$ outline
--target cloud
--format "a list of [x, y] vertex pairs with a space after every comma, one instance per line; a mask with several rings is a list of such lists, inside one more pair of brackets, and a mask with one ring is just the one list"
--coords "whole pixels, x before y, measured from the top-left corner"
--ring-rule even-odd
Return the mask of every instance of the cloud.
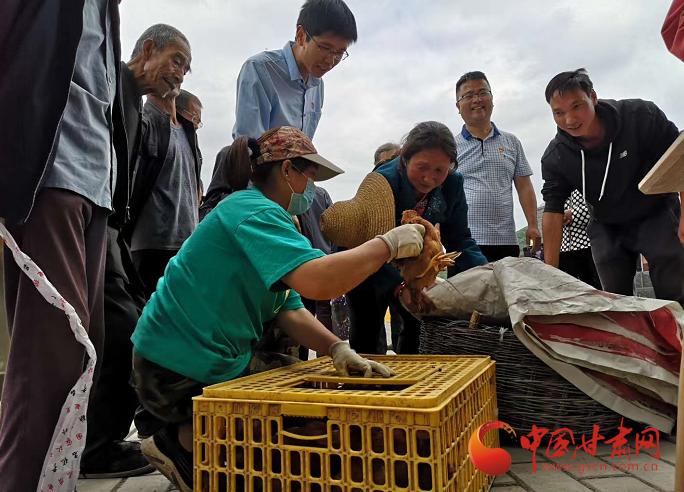
[[[484, 0], [468, 4], [451, 0], [347, 0], [357, 20], [360, 41], [350, 47], [351, 57], [325, 76], [326, 96], [322, 119], [313, 142], [321, 153], [346, 169], [347, 173], [324, 184], [335, 200], [350, 198], [371, 166], [374, 148], [388, 140], [399, 141], [417, 121], [439, 120], [457, 132], [463, 124], [454, 106], [454, 83], [463, 72], [477, 69], [485, 71], [492, 84], [495, 106], [493, 120], [502, 128], [520, 137], [535, 175], [533, 179], [540, 202], [541, 175], [539, 159], [556, 130], [543, 94], [546, 84], [555, 73], [584, 66], [589, 70], [600, 98], [638, 97], [655, 101], [678, 126], [684, 119], [684, 107], [680, 104], [684, 66], [667, 52], [660, 37], [660, 28], [670, 4], [668, 0], [641, 2], [574, 0], [519, 0], [515, 2]], [[216, 152], [231, 141], [237, 73], [245, 59], [261, 50], [281, 48], [293, 36], [301, 0], [206, 0], [202, 1], [172, 0], [122, 1], [122, 51], [128, 54], [140, 33], [151, 24], [164, 21], [182, 30], [189, 39], [193, 49], [193, 71], [183, 86], [204, 100], [204, 126], [198, 135], [205, 160], [202, 178], [208, 186]], [[524, 217], [517, 203], [515, 215], [518, 226], [524, 225]]]

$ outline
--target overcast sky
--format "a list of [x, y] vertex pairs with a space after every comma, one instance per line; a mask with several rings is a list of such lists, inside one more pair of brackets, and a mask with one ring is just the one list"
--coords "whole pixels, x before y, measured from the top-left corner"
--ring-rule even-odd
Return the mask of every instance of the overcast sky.
[[[640, 98], [652, 100], [681, 128], [684, 123], [682, 96], [684, 84], [684, 65], [666, 51], [659, 30], [672, 0], [537, 0], [458, 2], [454, 0], [346, 0], [356, 18], [359, 40], [349, 48], [350, 57], [325, 76], [325, 100], [322, 117], [313, 141], [320, 153], [346, 170], [345, 174], [323, 184], [335, 201], [352, 197], [365, 174], [371, 170], [374, 150], [387, 140], [398, 141], [419, 121], [439, 120], [458, 132], [463, 123], [455, 107], [454, 84], [466, 71], [483, 70], [489, 78], [494, 96], [493, 121], [501, 128], [519, 136], [534, 173], [533, 182], [541, 205], [540, 158], [556, 127], [544, 98], [544, 89], [553, 74], [586, 66], [600, 98]], [[192, 50], [192, 73], [186, 77], [183, 87], [199, 96], [204, 105], [203, 127], [198, 134], [204, 158], [203, 180], [207, 188], [218, 149], [230, 143], [234, 120], [236, 79], [243, 60], [260, 51], [278, 49], [294, 37], [296, 19], [303, 0], [124, 0], [121, 4], [122, 49], [126, 60], [138, 36], [150, 25], [161, 22], [175, 26], [189, 38]], [[516, 227], [525, 226], [523, 213], [516, 201]]]

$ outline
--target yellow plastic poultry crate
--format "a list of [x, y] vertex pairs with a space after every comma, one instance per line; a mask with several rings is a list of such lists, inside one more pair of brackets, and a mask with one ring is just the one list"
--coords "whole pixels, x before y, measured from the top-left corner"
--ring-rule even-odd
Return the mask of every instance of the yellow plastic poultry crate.
[[[414, 491], [487, 491], [494, 478], [475, 469], [468, 456], [468, 439], [479, 425], [496, 419], [497, 411], [494, 362], [488, 357], [466, 356], [373, 356], [397, 372], [393, 378], [336, 377], [330, 358], [325, 357], [203, 388], [203, 395], [194, 398], [194, 484], [197, 491], [347, 492]], [[488, 447], [498, 446], [497, 432], [489, 432], [486, 437]]]

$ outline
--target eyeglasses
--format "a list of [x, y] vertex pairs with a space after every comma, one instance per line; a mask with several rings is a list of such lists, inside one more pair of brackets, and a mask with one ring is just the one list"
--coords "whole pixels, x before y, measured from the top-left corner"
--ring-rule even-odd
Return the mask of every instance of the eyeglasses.
[[336, 51], [326, 46], [323, 46], [316, 41], [313, 36], [309, 34], [305, 29], [304, 31], [307, 36], [316, 46], [321, 53], [326, 57], [331, 56], [334, 63], [338, 63], [348, 58], [349, 54], [346, 50]]
[[492, 96], [491, 90], [484, 89], [477, 92], [470, 92], [463, 95], [457, 99], [457, 103], [463, 100], [470, 101], [476, 97], [480, 99], [486, 99]]

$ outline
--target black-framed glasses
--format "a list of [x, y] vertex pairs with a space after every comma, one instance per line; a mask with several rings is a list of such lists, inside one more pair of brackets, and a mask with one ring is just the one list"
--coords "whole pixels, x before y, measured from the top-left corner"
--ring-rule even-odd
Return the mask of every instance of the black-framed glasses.
[[316, 46], [320, 52], [326, 56], [331, 56], [334, 63], [338, 63], [344, 60], [349, 57], [349, 53], [345, 50], [337, 51], [330, 48], [326, 46], [323, 46], [316, 41], [313, 36], [309, 34], [305, 29], [304, 31], [307, 36]]
[[457, 99], [457, 103], [463, 100], [470, 101], [477, 97], [480, 99], [486, 99], [492, 96], [491, 90], [483, 89], [477, 92], [470, 92], [463, 95]]

